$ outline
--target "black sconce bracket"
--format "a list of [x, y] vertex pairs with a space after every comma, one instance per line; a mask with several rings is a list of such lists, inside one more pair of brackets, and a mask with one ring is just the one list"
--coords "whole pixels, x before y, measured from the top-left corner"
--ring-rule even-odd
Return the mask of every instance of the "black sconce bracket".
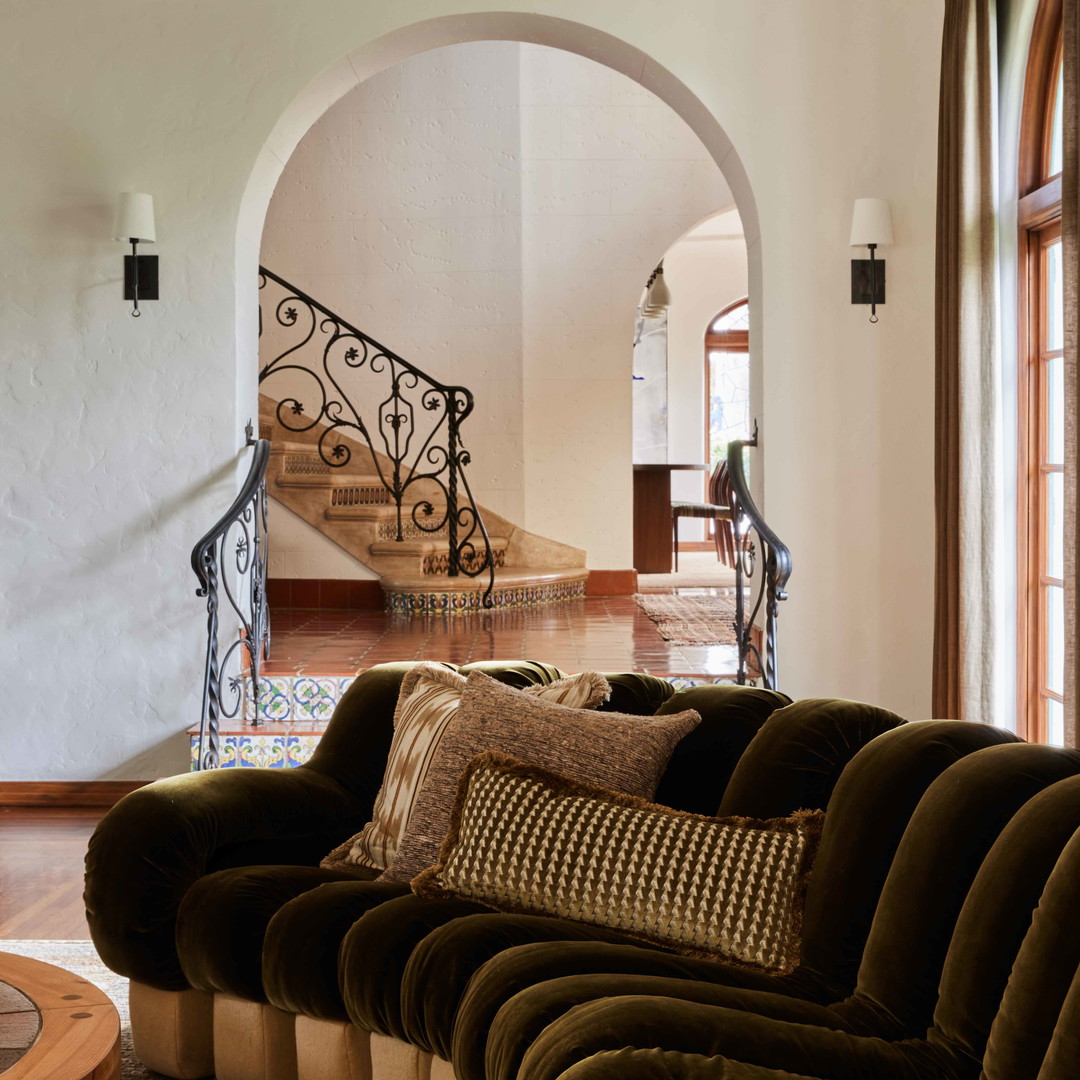
[[130, 301], [135, 300], [135, 272], [134, 259], [138, 260], [137, 276], [138, 286], [138, 300], [159, 300], [159, 292], [158, 255], [125, 255], [124, 260], [124, 299]]
[[880, 259], [860, 259], [851, 261], [851, 304], [885, 304], [885, 261]]

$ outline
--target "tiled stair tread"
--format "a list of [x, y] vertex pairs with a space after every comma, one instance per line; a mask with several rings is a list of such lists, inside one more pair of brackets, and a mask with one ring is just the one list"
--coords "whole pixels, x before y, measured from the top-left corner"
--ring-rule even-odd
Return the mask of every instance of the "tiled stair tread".
[[[486, 571], [475, 578], [462, 575], [455, 577], [397, 573], [390, 572], [382, 576], [381, 583], [384, 591], [402, 592], [463, 591], [482, 591], [486, 589], [489, 581]], [[585, 581], [589, 575], [585, 567], [551, 568], [510, 566], [495, 568], [495, 589], [544, 584], [566, 581]]]

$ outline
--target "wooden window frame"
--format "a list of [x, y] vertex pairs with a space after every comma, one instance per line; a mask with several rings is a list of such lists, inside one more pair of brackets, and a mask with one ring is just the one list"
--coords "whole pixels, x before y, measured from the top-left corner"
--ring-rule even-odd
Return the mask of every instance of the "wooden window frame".
[[[704, 429], [705, 461], [711, 463], [712, 448], [711, 443], [711, 352], [715, 350], [749, 353], [749, 330], [712, 331], [713, 325], [721, 318], [740, 307], [748, 305], [748, 297], [743, 297], [720, 310], [709, 321], [704, 340], [704, 406], [705, 420]], [[706, 477], [706, 502], [708, 498], [708, 481]]]
[[1048, 741], [1045, 699], [1061, 700], [1059, 695], [1047, 689], [1046, 664], [1048, 657], [1046, 591], [1041, 569], [1047, 534], [1046, 505], [1043, 489], [1046, 466], [1048, 420], [1045, 352], [1041, 344], [1046, 341], [1044, 251], [1060, 232], [1062, 196], [1060, 174], [1048, 176], [1057, 78], [1062, 52], [1062, 0], [1043, 0], [1036, 14], [1029, 51], [1021, 123], [1019, 166], [1018, 380], [1017, 509], [1017, 732], [1032, 743]]

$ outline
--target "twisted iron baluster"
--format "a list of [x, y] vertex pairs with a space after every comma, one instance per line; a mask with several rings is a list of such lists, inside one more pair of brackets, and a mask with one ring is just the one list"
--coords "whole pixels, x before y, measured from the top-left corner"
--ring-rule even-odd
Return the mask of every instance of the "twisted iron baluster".
[[453, 577], [459, 576], [461, 567], [461, 554], [458, 547], [458, 526], [459, 522], [457, 498], [458, 494], [459, 440], [456, 394], [452, 392], [446, 395], [448, 461], [447, 510], [449, 553], [448, 576]]
[[203, 706], [201, 719], [197, 765], [199, 770], [216, 768], [219, 764], [220, 674], [218, 667], [218, 596], [217, 549], [216, 544], [204, 554], [203, 565], [205, 576], [205, 585], [197, 591], [197, 595], [206, 596], [208, 643], [203, 692]]

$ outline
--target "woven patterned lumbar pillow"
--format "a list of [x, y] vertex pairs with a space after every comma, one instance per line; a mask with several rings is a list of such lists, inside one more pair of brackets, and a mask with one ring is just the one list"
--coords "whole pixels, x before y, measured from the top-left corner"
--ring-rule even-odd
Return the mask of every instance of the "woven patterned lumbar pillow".
[[621, 931], [634, 938], [693, 956], [718, 959], [774, 974], [787, 974], [799, 964], [803, 900], [824, 817], [822, 811], [802, 811], [783, 819], [710, 818], [686, 813], [580, 783], [499, 754], [485, 753], [474, 759], [464, 773], [440, 862], [415, 878], [412, 889], [423, 896], [468, 898], [508, 912], [552, 915]]
[[[411, 669], [402, 680], [394, 718], [394, 733], [382, 784], [373, 806], [372, 821], [322, 860], [322, 867], [336, 870], [363, 867], [383, 870], [393, 862], [398, 847], [442, 736], [456, 716], [467, 681], [464, 675], [436, 664], [421, 664]], [[598, 673], [586, 672], [545, 685], [530, 687], [521, 692], [574, 708], [594, 708], [607, 700], [612, 689], [605, 678]]]
[[379, 879], [406, 882], [437, 861], [458, 795], [461, 773], [476, 755], [491, 749], [560, 772], [572, 778], [640, 796], [651, 798], [676, 744], [701, 721], [698, 712], [689, 710], [664, 716], [639, 716], [568, 708], [506, 686], [476, 670], [469, 675], [457, 716], [441, 738], [392, 864]]

